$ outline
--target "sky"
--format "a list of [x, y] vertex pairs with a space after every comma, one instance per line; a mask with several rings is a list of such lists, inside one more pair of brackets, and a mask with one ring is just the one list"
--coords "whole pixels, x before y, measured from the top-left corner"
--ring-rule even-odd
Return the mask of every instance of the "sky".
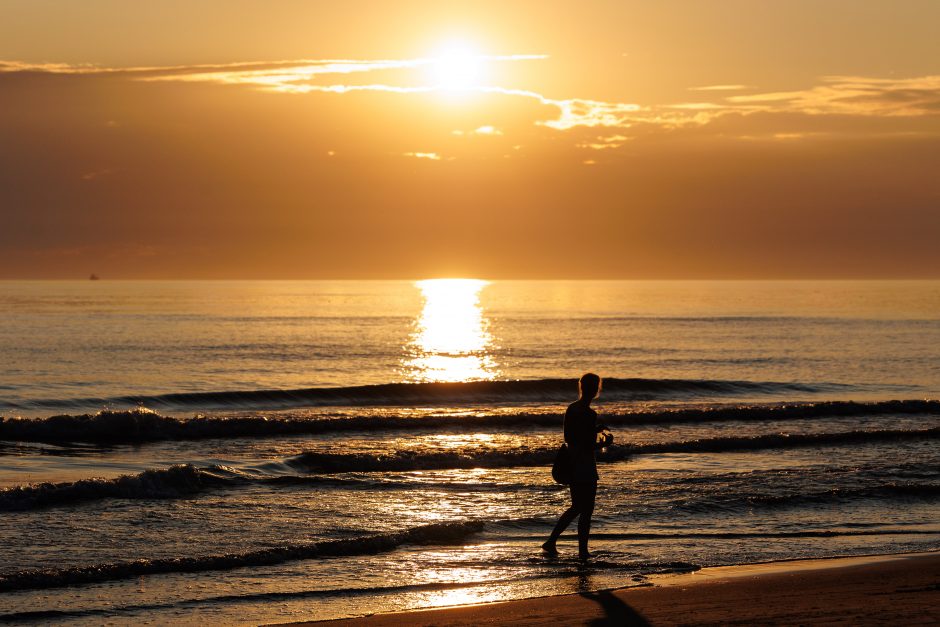
[[218, 0], [156, 2], [0, 0], [0, 278], [137, 278], [276, 279], [477, 277], [490, 279], [611, 278], [635, 279], [758, 278], [940, 278], [940, 3], [930, 0], [634, 1], [315, 2]]

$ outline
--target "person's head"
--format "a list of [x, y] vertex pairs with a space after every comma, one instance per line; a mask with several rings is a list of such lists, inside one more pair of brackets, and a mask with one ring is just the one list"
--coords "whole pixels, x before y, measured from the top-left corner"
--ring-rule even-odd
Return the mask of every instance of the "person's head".
[[579, 381], [579, 398], [586, 400], [591, 400], [597, 397], [601, 389], [601, 378], [597, 375], [593, 373], [587, 373], [582, 375]]

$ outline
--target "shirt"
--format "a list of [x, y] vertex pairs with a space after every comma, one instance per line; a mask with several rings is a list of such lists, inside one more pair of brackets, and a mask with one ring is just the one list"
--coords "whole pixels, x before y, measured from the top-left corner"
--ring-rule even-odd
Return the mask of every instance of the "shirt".
[[596, 468], [595, 449], [597, 429], [596, 430], [597, 413], [588, 406], [580, 402], [570, 404], [565, 414], [564, 425], [564, 441], [568, 443], [572, 464], [572, 482], [597, 482], [599, 477]]

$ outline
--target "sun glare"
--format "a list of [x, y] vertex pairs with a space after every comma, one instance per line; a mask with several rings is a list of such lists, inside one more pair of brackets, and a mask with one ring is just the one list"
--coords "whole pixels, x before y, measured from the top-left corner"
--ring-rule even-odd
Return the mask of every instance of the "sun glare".
[[433, 65], [434, 78], [437, 86], [449, 90], [465, 90], [478, 85], [483, 73], [483, 57], [468, 47], [456, 45], [446, 47], [435, 59]]
[[488, 322], [479, 303], [479, 293], [487, 285], [486, 281], [467, 279], [435, 279], [420, 281], [415, 284], [421, 291], [424, 298], [424, 307], [417, 322], [410, 349], [414, 357], [406, 363], [412, 379], [423, 381], [458, 381], [492, 379], [496, 375], [494, 362], [487, 352], [493, 340], [488, 330]]

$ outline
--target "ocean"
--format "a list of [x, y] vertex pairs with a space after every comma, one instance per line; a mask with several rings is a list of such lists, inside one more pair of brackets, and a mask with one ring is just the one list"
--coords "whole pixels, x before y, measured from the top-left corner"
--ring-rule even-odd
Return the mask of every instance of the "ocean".
[[[0, 619], [68, 624], [201, 622], [243, 624], [336, 618], [397, 610], [551, 595], [646, 583], [652, 574], [692, 572], [702, 567], [815, 557], [937, 550], [940, 537], [940, 282], [473, 281], [1, 281], [0, 283]], [[565, 407], [577, 397], [576, 378], [589, 370], [605, 378], [595, 409], [615, 434], [615, 444], [599, 453], [600, 484], [592, 534], [593, 560], [579, 563], [573, 527], [561, 538], [558, 558], [544, 557], [539, 549], [569, 497], [549, 474]]]

